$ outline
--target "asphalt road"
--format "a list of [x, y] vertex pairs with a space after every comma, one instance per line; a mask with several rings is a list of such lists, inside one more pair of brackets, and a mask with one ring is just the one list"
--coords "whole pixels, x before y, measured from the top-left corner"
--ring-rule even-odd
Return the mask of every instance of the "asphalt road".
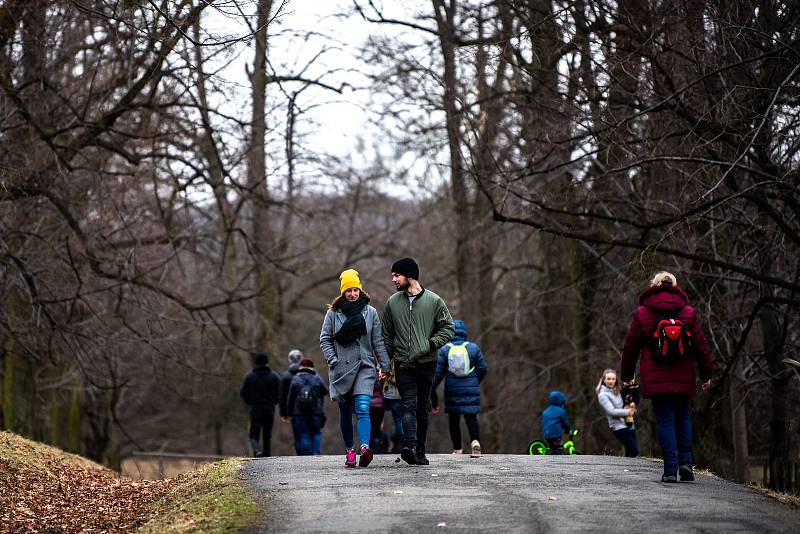
[[738, 532], [781, 533], [800, 532], [800, 509], [788, 507], [754, 490], [710, 476], [698, 475], [695, 483], [661, 484], [661, 465], [650, 460], [600, 456], [559, 456], [485, 455], [480, 459], [449, 455], [429, 455], [431, 466], [419, 467], [395, 462], [396, 455], [378, 455], [368, 468], [345, 469], [342, 456], [276, 457], [245, 461], [242, 473], [262, 511], [257, 524], [249, 532], [328, 532], [345, 533], [368, 532], [416, 533], [437, 532], [524, 532], [613, 534], [619, 532], [644, 533], [734, 533]]

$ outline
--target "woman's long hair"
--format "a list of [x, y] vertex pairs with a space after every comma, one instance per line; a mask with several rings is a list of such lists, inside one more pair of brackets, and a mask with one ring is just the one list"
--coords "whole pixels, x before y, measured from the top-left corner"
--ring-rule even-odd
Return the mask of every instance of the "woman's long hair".
[[616, 396], [620, 394], [619, 378], [616, 371], [616, 370], [609, 368], [604, 370], [601, 376], [598, 384], [595, 389], [597, 395], [601, 389], [604, 384], [605, 377], [610, 373], [613, 373], [617, 379], [614, 386], [613, 390]]
[[[333, 310], [337, 310], [341, 306], [342, 302], [346, 300], [344, 293], [340, 293], [329, 305], [328, 303], [328, 308]], [[361, 290], [361, 297], [359, 298], [364, 298], [369, 304], [370, 298], [369, 294]]]

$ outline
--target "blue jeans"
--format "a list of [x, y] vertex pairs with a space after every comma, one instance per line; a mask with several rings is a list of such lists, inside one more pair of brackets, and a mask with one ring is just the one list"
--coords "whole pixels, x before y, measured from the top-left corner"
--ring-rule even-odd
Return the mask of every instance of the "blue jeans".
[[298, 417], [291, 417], [291, 423], [293, 435], [294, 446], [297, 456], [303, 455], [303, 452], [301, 448], [301, 433], [303, 427]]
[[371, 396], [363, 394], [349, 396], [344, 400], [338, 402], [340, 414], [340, 427], [345, 446], [348, 449], [354, 448], [354, 432], [352, 419], [354, 411], [357, 419], [357, 429], [360, 442], [363, 445], [369, 445], [370, 441], [370, 426], [369, 407]]
[[321, 429], [322, 415], [315, 415], [295, 415], [292, 419], [293, 425], [296, 423], [299, 432], [296, 444], [298, 455], [320, 455], [321, 441]]
[[658, 439], [660, 444], [664, 463], [664, 474], [676, 476], [679, 465], [692, 465], [691, 442], [691, 400], [688, 395], [676, 394], [663, 394], [655, 396], [651, 399], [654, 409]]

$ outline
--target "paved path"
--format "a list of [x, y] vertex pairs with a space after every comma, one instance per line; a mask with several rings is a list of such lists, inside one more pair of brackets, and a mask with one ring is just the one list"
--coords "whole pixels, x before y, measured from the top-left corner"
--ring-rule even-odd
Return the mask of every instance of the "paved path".
[[800, 509], [787, 507], [749, 488], [709, 476], [698, 476], [695, 483], [664, 484], [660, 482], [661, 465], [649, 460], [603, 456], [541, 457], [514, 455], [485, 455], [479, 459], [449, 455], [430, 455], [431, 466], [419, 467], [394, 462], [395, 455], [378, 456], [368, 468], [345, 469], [342, 456], [294, 457], [272, 457], [244, 462], [243, 474], [263, 512], [252, 532], [335, 532], [340, 534], [362, 532], [424, 533], [428, 532], [611, 533], [618, 532], [649, 533], [724, 533], [747, 532], [787, 534], [800, 531]]

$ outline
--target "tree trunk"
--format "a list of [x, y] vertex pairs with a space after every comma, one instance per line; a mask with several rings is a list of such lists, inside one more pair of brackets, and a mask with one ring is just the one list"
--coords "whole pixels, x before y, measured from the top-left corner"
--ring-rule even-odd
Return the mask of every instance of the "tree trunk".
[[3, 352], [3, 379], [2, 383], [3, 387], [2, 403], [3, 415], [3, 424], [2, 428], [5, 430], [14, 431], [15, 427], [14, 413], [15, 409], [14, 394], [14, 365], [13, 340], [9, 337], [5, 337], [2, 348]]
[[[786, 461], [789, 456], [789, 444], [787, 426], [786, 398], [789, 381], [791, 376], [782, 361], [783, 337], [778, 310], [771, 305], [765, 305], [760, 315], [763, 340], [764, 352], [770, 374], [770, 423], [769, 458], [772, 471], [775, 461]], [[775, 480], [775, 473], [770, 472], [770, 481]]]
[[737, 362], [731, 372], [729, 383], [732, 437], [734, 453], [734, 480], [738, 483], [743, 484], [747, 482], [749, 477], [747, 422], [744, 384], [741, 378], [741, 363]]
[[80, 388], [80, 382], [77, 378], [71, 389], [68, 419], [67, 442], [67, 450], [80, 455], [81, 437], [81, 429], [82, 423], [81, 419]]
[[444, 65], [443, 72], [444, 92], [442, 96], [442, 107], [445, 113], [450, 169], [450, 178], [455, 224], [455, 264], [458, 298], [453, 307], [455, 312], [470, 324], [474, 324], [469, 303], [471, 293], [469, 261], [470, 256], [469, 245], [471, 211], [461, 153], [461, 119], [457, 104], [458, 92], [454, 37], [455, 14], [457, 7], [456, 0], [451, 0], [449, 4], [443, 0], [432, 0], [441, 52]]
[[[198, 134], [198, 144], [200, 152], [208, 164], [208, 182], [213, 192], [216, 204], [218, 217], [216, 218], [219, 231], [220, 247], [222, 251], [221, 258], [222, 286], [227, 298], [234, 301], [226, 305], [226, 317], [231, 339], [235, 345], [240, 347], [245, 345], [244, 328], [241, 305], [234, 296], [240, 288], [238, 258], [239, 238], [236, 230], [237, 224], [236, 211], [228, 197], [228, 188], [225, 182], [225, 171], [218, 144], [213, 135], [214, 129], [210, 117], [203, 58], [201, 46], [194, 46], [197, 78], [196, 85], [203, 128]], [[194, 24], [195, 39], [201, 40], [200, 18]]]
[[252, 93], [252, 109], [250, 145], [248, 151], [248, 178], [249, 188], [252, 193], [251, 206], [251, 222], [250, 231], [256, 253], [255, 258], [256, 314], [258, 319], [251, 341], [252, 348], [276, 353], [279, 345], [273, 323], [276, 316], [278, 302], [275, 296], [279, 293], [276, 287], [277, 281], [274, 265], [273, 232], [270, 220], [270, 195], [267, 185], [265, 145], [266, 141], [266, 115], [265, 110], [268, 79], [267, 71], [268, 23], [273, 4], [272, 0], [259, 0], [257, 10], [257, 30], [255, 36], [255, 48], [254, 69], [251, 77]]

